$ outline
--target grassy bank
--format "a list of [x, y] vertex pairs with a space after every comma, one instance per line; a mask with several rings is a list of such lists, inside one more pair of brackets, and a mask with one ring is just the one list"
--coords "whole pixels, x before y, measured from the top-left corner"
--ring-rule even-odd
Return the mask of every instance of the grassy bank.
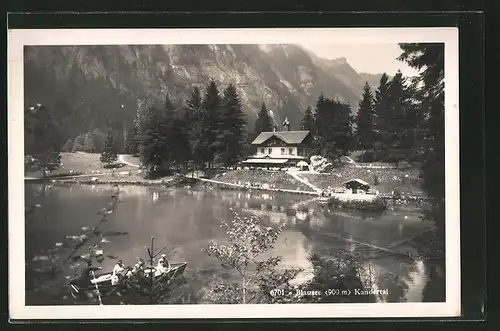
[[304, 191], [312, 191], [310, 188], [284, 172], [277, 171], [255, 170], [232, 170], [219, 175], [214, 176], [212, 179], [222, 182], [243, 185], [258, 186], [262, 187], [264, 183], [267, 184], [269, 188], [278, 189]]
[[299, 174], [300, 177], [306, 179], [312, 184], [322, 189], [326, 189], [330, 187], [334, 188], [351, 179], [357, 178], [365, 181], [382, 194], [390, 194], [393, 192], [399, 192], [403, 194], [421, 195], [422, 191], [420, 187], [419, 169], [406, 169], [402, 170], [394, 169], [375, 169], [357, 168], [348, 165], [334, 169], [333, 174]]
[[[78, 152], [76, 153], [61, 153], [61, 167], [47, 174], [47, 179], [70, 183], [107, 183], [112, 184], [116, 183], [131, 184], [150, 184], [161, 183], [162, 179], [167, 180], [169, 177], [160, 178], [153, 180], [144, 179], [141, 172], [138, 167], [125, 164], [120, 164], [119, 160], [115, 164], [120, 165], [114, 169], [105, 168], [103, 163], [100, 162], [100, 154], [94, 153], [88, 153]], [[42, 178], [42, 171], [25, 171], [25, 177], [32, 178]], [[134, 161], [135, 158], [128, 156], [127, 161]], [[97, 181], [91, 179], [94, 177], [97, 178]]]

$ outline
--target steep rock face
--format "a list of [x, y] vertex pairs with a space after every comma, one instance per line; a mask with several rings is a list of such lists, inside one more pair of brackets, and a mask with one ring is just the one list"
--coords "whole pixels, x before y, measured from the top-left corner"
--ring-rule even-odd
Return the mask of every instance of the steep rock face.
[[292, 129], [297, 129], [303, 112], [308, 105], [313, 106], [320, 93], [352, 103], [354, 112], [367, 76], [361, 76], [352, 69], [345, 60], [323, 60], [295, 45], [173, 45], [159, 46], [113, 45], [109, 46], [33, 46], [25, 48], [25, 104], [42, 103], [53, 109], [65, 127], [68, 137], [98, 127], [112, 126], [116, 129], [126, 129], [134, 115], [137, 107], [137, 100], [144, 99], [160, 105], [168, 93], [174, 102], [180, 105], [187, 99], [195, 86], [204, 89], [209, 79], [215, 79], [221, 91], [230, 83], [236, 84], [251, 128], [262, 101], [266, 104], [279, 124], [287, 116], [292, 123]]

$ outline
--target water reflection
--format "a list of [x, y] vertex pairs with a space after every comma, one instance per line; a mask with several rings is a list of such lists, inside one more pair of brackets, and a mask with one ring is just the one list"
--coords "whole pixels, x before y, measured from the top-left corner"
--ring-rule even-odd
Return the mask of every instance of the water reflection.
[[[305, 270], [300, 276], [301, 282], [312, 276], [312, 267], [308, 258], [311, 253], [326, 255], [345, 250], [362, 257], [361, 279], [373, 288], [388, 289], [389, 294], [378, 297], [379, 302], [407, 301], [418, 302], [423, 300], [423, 291], [428, 279], [428, 272], [423, 262], [384, 253], [374, 247], [389, 247], [427, 229], [427, 225], [419, 220], [419, 211], [397, 210], [380, 213], [360, 213], [337, 210], [329, 210], [308, 197], [294, 196], [282, 194], [261, 194], [233, 191], [212, 191], [156, 188], [136, 186], [120, 187], [122, 202], [107, 226], [115, 230], [130, 232], [130, 236], [112, 238], [105, 248], [128, 263], [144, 255], [144, 246], [154, 234], [158, 247], [165, 246], [172, 261], [189, 261], [187, 274], [217, 268], [217, 263], [200, 250], [212, 239], [224, 241], [225, 237], [220, 225], [220, 220], [230, 218], [229, 207], [241, 208], [242, 212], [261, 217], [263, 222], [274, 225], [286, 222], [287, 226], [280, 237], [272, 254], [283, 256], [283, 267], [299, 267]], [[58, 185], [49, 188], [31, 184], [26, 186], [26, 204], [40, 204], [41, 208], [26, 217], [26, 257], [49, 247], [66, 235], [73, 234], [83, 226], [92, 226], [98, 219], [96, 212], [108, 203], [107, 198], [114, 190], [112, 186], [98, 185], [84, 185], [80, 186]], [[115, 260], [104, 260], [103, 269], [111, 268]], [[407, 250], [412, 249], [398, 245], [398, 249]], [[300, 203], [306, 200], [311, 200], [307, 203]]]

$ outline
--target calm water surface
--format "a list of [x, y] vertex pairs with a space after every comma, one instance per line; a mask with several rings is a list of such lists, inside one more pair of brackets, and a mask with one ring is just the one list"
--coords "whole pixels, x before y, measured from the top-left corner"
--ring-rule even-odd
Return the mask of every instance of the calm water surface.
[[[279, 194], [265, 194], [253, 192], [173, 189], [126, 186], [120, 189], [120, 196], [122, 201], [103, 229], [128, 232], [128, 236], [110, 237], [110, 243], [103, 244], [104, 251], [123, 259], [126, 264], [133, 264], [138, 257], [145, 257], [145, 245], [149, 245], [151, 236], [155, 237], [155, 246], [159, 248], [166, 246], [170, 261], [175, 262], [185, 261], [189, 262], [186, 277], [196, 276], [198, 280], [192, 286], [203, 286], [203, 279], [208, 279], [214, 273], [223, 278], [228, 277], [218, 263], [200, 250], [212, 239], [224, 241], [225, 237], [220, 225], [220, 220], [230, 218], [229, 207], [262, 217], [263, 222], [278, 224], [284, 221], [287, 225], [271, 254], [283, 256], [283, 267], [303, 267], [306, 271], [300, 276], [305, 279], [311, 275], [311, 266], [308, 260], [309, 254], [315, 252], [323, 255], [343, 249], [359, 252], [366, 258], [365, 264], [370, 267], [368, 275], [380, 289], [385, 286], [381, 279], [386, 275], [398, 276], [409, 287], [399, 300], [418, 302], [422, 301], [422, 294], [427, 278], [424, 262], [393, 255], [383, 254], [372, 246], [388, 248], [428, 229], [428, 225], [419, 219], [420, 211], [416, 208], [401, 208], [387, 211], [382, 214], [374, 214], [336, 210], [326, 210], [312, 200], [303, 207], [298, 203], [311, 200], [311, 197]], [[30, 259], [41, 251], [49, 249], [68, 235], [78, 235], [83, 226], [94, 227], [99, 221], [98, 211], [107, 206], [115, 188], [101, 185], [67, 185], [45, 186], [34, 184], [26, 184], [26, 205], [39, 205], [34, 212], [27, 215], [25, 226], [26, 244], [26, 258]], [[111, 269], [116, 260], [107, 258], [102, 265], [104, 270]], [[397, 249], [411, 252], [411, 248], [400, 244]], [[303, 211], [296, 212], [297, 206]]]

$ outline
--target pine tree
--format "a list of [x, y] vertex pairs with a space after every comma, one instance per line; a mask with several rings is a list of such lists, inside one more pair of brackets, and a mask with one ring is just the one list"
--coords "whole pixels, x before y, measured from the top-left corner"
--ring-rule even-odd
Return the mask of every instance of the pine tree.
[[160, 167], [165, 160], [169, 157], [167, 148], [165, 145], [166, 140], [165, 133], [169, 131], [165, 127], [165, 111], [152, 107], [150, 107], [141, 113], [141, 119], [139, 127], [140, 136], [139, 151], [141, 162], [147, 169], [149, 176], [160, 171]]
[[374, 148], [375, 138], [375, 116], [373, 95], [370, 87], [367, 81], [364, 86], [362, 98], [358, 105], [358, 110], [356, 120], [357, 128], [356, 132], [357, 136], [357, 141], [361, 149], [369, 150]]
[[240, 158], [243, 152], [243, 146], [245, 142], [245, 121], [241, 103], [235, 87], [234, 85], [230, 84], [224, 91], [221, 110], [220, 124], [218, 136], [217, 138], [218, 144], [219, 159], [223, 162], [225, 166], [229, 166], [235, 164]]
[[135, 156], [139, 154], [139, 124], [137, 119], [134, 119], [132, 126], [126, 133], [125, 148], [126, 153], [130, 154]]
[[352, 151], [354, 147], [355, 138], [353, 132], [353, 126], [352, 128], [353, 120], [350, 104], [338, 101], [333, 101], [332, 106], [334, 115], [334, 119], [332, 127], [332, 136], [336, 146], [337, 150], [337, 158], [348, 155], [350, 151]]
[[115, 143], [113, 135], [112, 130], [109, 130], [104, 146], [101, 153], [100, 161], [109, 165], [110, 164], [117, 161], [118, 159], [117, 154], [115, 148]]
[[391, 81], [389, 89], [390, 93], [390, 121], [391, 125], [389, 126], [390, 132], [387, 132], [386, 136], [387, 140], [385, 144], [395, 151], [392, 157], [396, 163], [402, 160], [410, 160], [413, 152], [414, 144], [413, 138], [414, 138], [413, 132], [415, 116], [415, 110], [411, 102], [411, 97], [409, 88], [406, 85], [406, 81], [401, 72], [399, 70]]
[[126, 152], [133, 155], [140, 155], [140, 151], [142, 140], [142, 134], [141, 130], [144, 126], [145, 114], [147, 114], [150, 106], [149, 102], [147, 100], [137, 99], [137, 105], [136, 112], [135, 116], [133, 120], [131, 129], [127, 133], [127, 137], [125, 143]]
[[263, 102], [260, 110], [258, 114], [258, 117], [255, 123], [255, 132], [258, 136], [261, 132], [273, 132], [274, 122], [269, 113], [265, 104]]
[[190, 127], [190, 124], [186, 117], [181, 115], [181, 109], [175, 106], [167, 95], [165, 102], [165, 115], [164, 122], [166, 153], [168, 162], [174, 162], [176, 165], [179, 172], [185, 166], [191, 155], [191, 148], [189, 139], [190, 135], [189, 131]]
[[25, 130], [25, 154], [31, 156], [37, 161], [38, 169], [42, 171], [42, 176], [45, 178], [47, 171], [51, 171], [60, 167], [60, 136], [62, 132], [61, 128], [52, 113], [50, 109], [40, 104], [28, 108], [25, 112], [24, 120]]
[[376, 149], [380, 150], [386, 148], [385, 143], [388, 139], [387, 136], [390, 132], [390, 93], [389, 88], [390, 84], [388, 75], [384, 73], [380, 80], [379, 86], [376, 92], [375, 97], [374, 108], [376, 116], [376, 120], [375, 124], [377, 136], [377, 141], [375, 145]]
[[[421, 71], [415, 82], [415, 88], [419, 93], [419, 101], [420, 115], [425, 116], [426, 120], [424, 124], [425, 134], [423, 160], [421, 168], [421, 174], [423, 181], [423, 188], [430, 200], [431, 206], [426, 218], [434, 224], [433, 244], [427, 247], [427, 257], [431, 260], [438, 261], [438, 265], [444, 270], [445, 266], [444, 248], [445, 244], [445, 134], [444, 107], [444, 43], [424, 43], [416, 44], [399, 44], [402, 51], [401, 55], [398, 59], [404, 61], [414, 68]], [[429, 286], [424, 289], [424, 301], [441, 301], [445, 299], [444, 286], [442, 282], [437, 289], [433, 289]]]
[[342, 156], [347, 155], [352, 150], [354, 139], [352, 127], [352, 121], [353, 121], [349, 104], [344, 103], [326, 98], [321, 94], [318, 99], [316, 104], [315, 119], [315, 144], [316, 152], [327, 158], [336, 161]]
[[75, 139], [73, 143], [72, 152], [83, 151], [86, 137], [85, 134], [79, 134]]
[[198, 87], [195, 87], [192, 92], [191, 97], [190, 99], [186, 101], [187, 106], [186, 119], [190, 121], [191, 122], [193, 122], [200, 118], [201, 116], [202, 100], [201, 93]]
[[170, 99], [169, 95], [167, 93], [165, 100], [163, 113], [162, 111], [159, 119], [160, 123], [159, 134], [159, 139], [163, 142], [162, 161], [165, 165], [167, 169], [170, 169], [172, 162], [176, 163], [177, 159], [182, 159], [179, 155], [179, 150], [182, 146], [181, 137], [177, 135], [184, 128], [176, 127], [176, 124], [178, 124], [176, 107], [175, 106]]
[[68, 139], [64, 145], [62, 149], [62, 152], [67, 152], [71, 153], [73, 148], [73, 139]]
[[[91, 133], [95, 149], [96, 152], [101, 151], [104, 146], [105, 141], [107, 137], [105, 133], [102, 132], [97, 128]], [[116, 139], [115, 142], [116, 144]]]
[[207, 148], [207, 153], [205, 161], [208, 162], [209, 168], [213, 164], [214, 158], [217, 152], [218, 147], [217, 140], [217, 136], [220, 120], [220, 114], [221, 100], [218, 88], [214, 80], [210, 80], [202, 103], [203, 107], [203, 118], [202, 122], [203, 128], [203, 138]]
[[323, 94], [320, 94], [316, 103], [314, 128], [315, 128], [314, 144], [316, 153], [324, 156], [326, 144], [329, 140], [329, 133], [331, 133], [330, 126], [333, 121], [332, 113], [328, 111], [328, 106]]
[[189, 118], [188, 122], [190, 123], [190, 131], [189, 137], [191, 149], [191, 154], [193, 158], [195, 165], [202, 166], [204, 162], [207, 158], [207, 150], [205, 142], [203, 138], [203, 124], [202, 101], [201, 94], [199, 88], [195, 87], [192, 93], [191, 97], [187, 102], [187, 117]]
[[305, 110], [304, 117], [302, 118], [301, 125], [301, 130], [304, 130], [313, 131], [314, 117], [311, 107], [310, 106]]

